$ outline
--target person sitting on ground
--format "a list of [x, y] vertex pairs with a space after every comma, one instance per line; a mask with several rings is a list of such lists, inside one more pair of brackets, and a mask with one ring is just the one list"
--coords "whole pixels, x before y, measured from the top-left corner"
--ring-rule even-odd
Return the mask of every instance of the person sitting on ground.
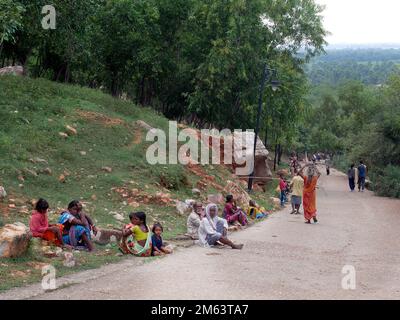
[[172, 253], [172, 249], [171, 248], [164, 245], [162, 237], [163, 229], [162, 225], [159, 223], [155, 223], [152, 229], [153, 236], [152, 234], [152, 256], [159, 256]]
[[266, 212], [265, 208], [260, 207], [254, 200], [250, 200], [249, 203], [249, 207], [247, 211], [247, 214], [250, 218], [255, 219], [262, 219], [268, 216], [267, 212]]
[[188, 217], [187, 222], [187, 234], [191, 239], [196, 240], [198, 239], [198, 231], [200, 224], [201, 220], [204, 216], [204, 214], [203, 207], [201, 202], [195, 202], [192, 207], [192, 211]]
[[233, 195], [228, 195], [226, 198], [226, 202], [224, 210], [224, 217], [227, 221], [229, 224], [233, 224], [240, 223], [241, 226], [245, 226], [249, 223], [248, 222], [246, 215], [240, 208], [236, 206]]
[[206, 215], [204, 219], [202, 219], [199, 230], [199, 244], [205, 247], [213, 246], [218, 244], [218, 242], [229, 246], [233, 249], [239, 249], [239, 250], [243, 248], [243, 244], [235, 244], [227, 238], [227, 234], [228, 224], [226, 220], [222, 218], [218, 217], [218, 208], [216, 204], [210, 203], [206, 208]]
[[129, 218], [131, 223], [125, 226], [123, 230], [123, 236], [120, 243], [120, 250], [125, 254], [132, 254], [139, 257], [147, 257], [151, 256], [152, 250], [152, 234], [149, 229], [146, 222], [146, 214], [143, 212], [133, 212], [129, 214]]
[[82, 212], [82, 206], [78, 199], [70, 202], [68, 206], [68, 210], [61, 213], [59, 220], [59, 224], [63, 224], [63, 242], [77, 249], [86, 249], [93, 252], [94, 246], [91, 240], [91, 229], [95, 233], [97, 233], [97, 230], [93, 223], [91, 219]]
[[289, 214], [295, 214], [299, 215], [300, 213], [300, 209], [302, 201], [304, 186], [304, 180], [301, 175], [300, 171], [298, 171], [297, 173], [296, 171], [296, 175], [291, 181], [290, 185], [292, 189], [291, 201], [292, 207], [292, 212]]
[[36, 202], [35, 209], [32, 213], [30, 221], [30, 230], [33, 236], [48, 241], [53, 244], [60, 247], [64, 245], [63, 241], [62, 236], [63, 225], [59, 224], [53, 225], [49, 225], [48, 220], [48, 213], [49, 205], [46, 200], [41, 198]]

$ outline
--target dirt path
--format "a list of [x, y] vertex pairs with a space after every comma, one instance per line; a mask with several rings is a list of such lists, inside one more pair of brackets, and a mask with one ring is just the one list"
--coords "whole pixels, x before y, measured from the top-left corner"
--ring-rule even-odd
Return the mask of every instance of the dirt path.
[[[60, 299], [349, 299], [373, 299], [378, 298], [389, 299], [400, 298], [400, 201], [376, 197], [369, 192], [361, 193], [352, 193], [348, 192], [346, 176], [334, 170], [330, 177], [323, 176], [320, 181], [318, 193], [318, 205], [320, 221], [319, 225], [307, 225], [303, 223], [303, 217], [289, 215], [289, 208], [272, 216], [268, 220], [245, 231], [234, 234], [232, 238], [236, 241], [246, 243], [243, 252], [226, 249], [205, 249], [198, 247], [183, 249], [171, 256], [151, 263], [144, 263], [134, 259], [93, 271], [82, 273], [59, 280], [58, 284], [70, 281], [79, 283], [49, 293], [43, 293], [38, 285], [10, 291], [0, 296], [0, 299], [9, 298]], [[357, 288], [353, 291], [343, 290], [341, 286], [342, 276], [342, 268], [347, 264], [355, 267]], [[90, 278], [84, 283], [80, 283], [86, 277]]]

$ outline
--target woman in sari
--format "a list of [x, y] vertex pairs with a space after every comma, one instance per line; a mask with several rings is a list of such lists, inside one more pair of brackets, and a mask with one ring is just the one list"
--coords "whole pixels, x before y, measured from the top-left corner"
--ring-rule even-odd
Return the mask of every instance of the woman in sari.
[[227, 234], [228, 224], [226, 220], [222, 218], [218, 217], [218, 208], [216, 204], [210, 203], [206, 208], [206, 216], [201, 221], [199, 229], [199, 244], [205, 247], [215, 246], [219, 242], [229, 246], [233, 249], [241, 250], [243, 248], [243, 244], [235, 244], [227, 238]]
[[311, 219], [316, 223], [318, 222], [317, 218], [316, 199], [316, 188], [318, 180], [321, 174], [315, 165], [309, 165], [307, 169], [307, 177], [302, 174], [304, 168], [301, 169], [301, 176], [304, 180], [303, 201], [304, 215], [307, 224], [311, 224]]
[[120, 250], [125, 254], [132, 254], [139, 257], [150, 257], [152, 253], [152, 233], [148, 227], [146, 221], [146, 214], [143, 212], [133, 212], [129, 216], [131, 223], [125, 226], [123, 230], [123, 237], [120, 243]]
[[228, 195], [226, 198], [226, 202], [224, 210], [224, 217], [230, 225], [231, 224], [240, 223], [241, 226], [246, 226], [248, 223], [247, 217], [245, 213], [239, 208], [236, 205], [233, 195]]
[[91, 219], [82, 212], [82, 206], [79, 201], [75, 200], [68, 205], [68, 210], [64, 211], [61, 215], [59, 219], [59, 224], [63, 224], [63, 242], [77, 249], [86, 249], [93, 252], [94, 246], [91, 240], [91, 229], [96, 234], [97, 230], [93, 223]]

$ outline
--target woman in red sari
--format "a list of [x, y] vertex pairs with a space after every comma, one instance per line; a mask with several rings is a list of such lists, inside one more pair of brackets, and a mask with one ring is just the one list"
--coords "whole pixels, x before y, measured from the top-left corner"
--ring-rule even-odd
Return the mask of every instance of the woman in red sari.
[[316, 188], [318, 180], [321, 174], [318, 170], [316, 166], [312, 165], [308, 167], [307, 172], [307, 176], [301, 175], [303, 177], [304, 181], [303, 201], [304, 215], [307, 224], [311, 224], [311, 219], [313, 219], [314, 223], [318, 222], [317, 218], [316, 199]]

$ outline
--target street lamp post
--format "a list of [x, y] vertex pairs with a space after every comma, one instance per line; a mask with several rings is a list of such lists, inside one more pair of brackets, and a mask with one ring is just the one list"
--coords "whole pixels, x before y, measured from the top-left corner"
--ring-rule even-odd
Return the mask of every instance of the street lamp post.
[[268, 67], [267, 62], [264, 64], [262, 80], [260, 84], [259, 95], [258, 108], [256, 124], [255, 133], [253, 153], [253, 169], [248, 181], [248, 192], [252, 191], [253, 187], [253, 183], [255, 171], [255, 163], [257, 143], [260, 127], [260, 121], [262, 110], [263, 94], [267, 81], [271, 86], [273, 91], [276, 91], [279, 87], [280, 83], [276, 78], [276, 70]]

